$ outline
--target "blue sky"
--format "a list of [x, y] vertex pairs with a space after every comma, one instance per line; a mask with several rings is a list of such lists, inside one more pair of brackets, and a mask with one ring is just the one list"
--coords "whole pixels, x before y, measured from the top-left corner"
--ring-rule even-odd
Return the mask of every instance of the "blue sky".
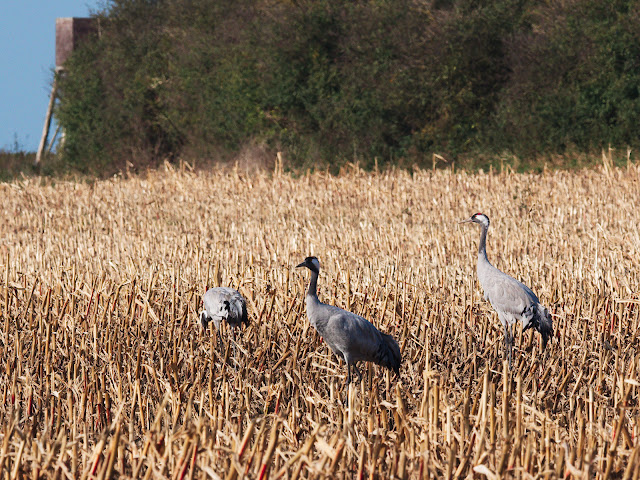
[[85, 17], [105, 4], [104, 0], [5, 0], [0, 9], [0, 149], [12, 151], [16, 143], [22, 150], [35, 151], [40, 140], [50, 93], [52, 74], [55, 62], [55, 18], [60, 17]]

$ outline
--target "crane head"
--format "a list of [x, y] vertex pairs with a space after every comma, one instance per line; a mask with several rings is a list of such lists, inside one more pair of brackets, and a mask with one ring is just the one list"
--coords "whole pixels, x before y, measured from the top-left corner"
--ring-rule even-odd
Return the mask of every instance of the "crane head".
[[489, 227], [489, 223], [490, 223], [489, 219], [485, 214], [481, 213], [476, 213], [473, 215], [468, 219], [458, 222], [461, 223], [477, 223], [487, 228]]
[[311, 270], [312, 272], [319, 273], [320, 266], [319, 262], [317, 258], [313, 256], [310, 256], [305, 258], [304, 262], [301, 263], [296, 266], [296, 268], [303, 267], [305, 267]]

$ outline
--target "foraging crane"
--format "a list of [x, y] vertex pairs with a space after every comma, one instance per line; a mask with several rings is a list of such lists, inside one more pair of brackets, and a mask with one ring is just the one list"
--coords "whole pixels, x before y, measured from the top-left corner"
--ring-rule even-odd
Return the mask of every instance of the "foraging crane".
[[486, 250], [486, 238], [490, 222], [488, 217], [481, 213], [476, 213], [470, 218], [458, 223], [478, 223], [482, 228], [479, 244], [477, 272], [480, 283], [484, 291], [484, 299], [489, 301], [496, 312], [504, 328], [505, 336], [505, 352], [511, 369], [511, 357], [513, 341], [511, 330], [512, 325], [518, 320], [522, 322], [524, 331], [530, 328], [534, 328], [542, 335], [542, 347], [545, 348], [548, 340], [553, 334], [552, 319], [546, 308], [540, 304], [538, 299], [531, 289], [522, 283], [493, 266], [488, 260]]
[[215, 287], [206, 291], [203, 297], [204, 309], [200, 314], [200, 322], [206, 331], [209, 322], [213, 321], [220, 335], [221, 320], [225, 320], [231, 328], [234, 341], [235, 341], [235, 328], [243, 324], [248, 325], [249, 323], [247, 312], [246, 302], [242, 295], [236, 290], [228, 287]]
[[401, 359], [401, 353], [398, 345], [392, 336], [382, 333], [365, 318], [332, 305], [328, 305], [320, 302], [317, 295], [317, 283], [320, 266], [317, 257], [308, 257], [296, 267], [307, 267], [311, 272], [311, 278], [306, 297], [306, 303], [307, 315], [311, 323], [338, 358], [343, 358], [347, 365], [348, 374], [347, 379], [347, 386], [352, 382], [351, 371], [352, 365], [361, 382], [363, 377], [356, 365], [358, 361], [370, 361], [394, 371], [398, 376]]

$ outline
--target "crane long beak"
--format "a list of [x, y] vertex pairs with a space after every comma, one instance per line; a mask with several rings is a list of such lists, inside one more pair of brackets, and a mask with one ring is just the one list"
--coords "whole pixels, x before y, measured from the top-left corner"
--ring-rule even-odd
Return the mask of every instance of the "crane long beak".
[[299, 264], [295, 267], [297, 268], [304, 267], [306, 267], [306, 266], [305, 262], [303, 262]]
[[462, 221], [459, 221], [458, 224], [471, 223], [474, 221], [470, 218], [468, 219], [466, 219]]

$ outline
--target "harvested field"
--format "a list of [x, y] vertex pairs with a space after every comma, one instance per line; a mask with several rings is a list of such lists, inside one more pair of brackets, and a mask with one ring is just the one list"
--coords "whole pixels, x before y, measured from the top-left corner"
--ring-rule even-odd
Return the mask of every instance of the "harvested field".
[[[0, 185], [0, 478], [209, 478], [231, 480], [238, 478], [637, 478], [640, 474], [639, 360], [640, 304], [640, 167], [632, 165], [570, 172], [472, 174], [443, 171], [365, 173], [355, 168], [336, 177], [320, 173], [302, 176], [222, 170], [202, 172], [168, 168], [142, 176], [84, 183], [27, 180]], [[373, 365], [361, 365], [364, 381], [345, 389], [346, 371], [307, 322], [303, 299], [309, 271], [292, 268], [310, 254], [321, 261], [319, 299], [358, 312], [398, 340], [403, 356], [400, 379]], [[516, 334], [513, 370], [503, 364], [503, 332], [495, 314], [484, 300], [475, 272], [479, 228], [456, 223], [481, 210], [493, 220], [488, 239], [489, 259], [498, 267], [529, 285], [553, 314], [555, 336], [543, 353], [538, 333]], [[196, 320], [205, 288], [217, 285], [236, 286], [248, 299], [251, 324], [239, 337], [235, 354], [226, 334], [221, 352], [214, 332], [203, 333]]]

